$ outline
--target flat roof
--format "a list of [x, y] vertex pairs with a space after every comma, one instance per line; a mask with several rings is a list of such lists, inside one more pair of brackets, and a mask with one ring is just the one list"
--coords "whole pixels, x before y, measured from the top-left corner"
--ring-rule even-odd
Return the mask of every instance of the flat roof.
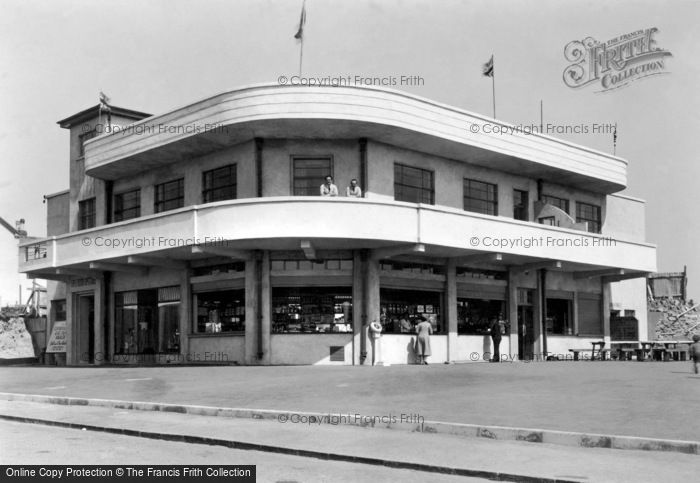
[[[68, 128], [92, 118], [99, 114], [100, 110], [100, 105], [98, 104], [70, 116], [57, 122], [61, 128]], [[110, 106], [110, 111], [112, 115], [117, 115], [123, 117], [130, 118], [136, 121], [151, 117], [151, 114], [116, 106]]]

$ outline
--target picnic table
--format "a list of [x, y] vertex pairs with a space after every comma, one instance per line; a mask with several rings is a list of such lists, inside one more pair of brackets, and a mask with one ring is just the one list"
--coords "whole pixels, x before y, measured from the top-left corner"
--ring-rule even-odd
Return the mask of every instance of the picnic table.
[[[606, 356], [606, 353], [610, 351], [610, 349], [604, 349], [605, 341], [591, 341], [592, 348], [591, 349], [591, 361], [596, 360], [596, 348], [598, 345], [598, 358], [601, 360], [605, 360]], [[579, 353], [585, 352], [589, 349], [570, 349], [568, 351], [573, 353], [573, 360], [578, 362], [579, 358]]]

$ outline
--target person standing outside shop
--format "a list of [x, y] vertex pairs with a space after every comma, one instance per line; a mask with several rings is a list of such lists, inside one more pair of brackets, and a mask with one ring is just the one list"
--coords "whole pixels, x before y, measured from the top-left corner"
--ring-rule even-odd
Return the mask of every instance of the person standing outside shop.
[[320, 186], [320, 195], [327, 197], [338, 197], [338, 190], [337, 186], [333, 182], [333, 177], [329, 175], [325, 177], [325, 183]]
[[416, 347], [416, 354], [420, 365], [428, 365], [427, 358], [431, 355], [430, 340], [430, 336], [433, 331], [432, 326], [425, 317], [420, 317], [421, 321], [417, 324], [415, 329], [417, 334]]
[[493, 345], [493, 357], [490, 362], [500, 362], [500, 351], [499, 347], [501, 342], [502, 335], [501, 334], [501, 325], [496, 317], [491, 319], [490, 328], [490, 334], [492, 339]]
[[361, 198], [362, 196], [362, 191], [360, 187], [358, 185], [357, 179], [352, 179], [350, 183], [350, 186], [346, 188], [346, 197]]
[[692, 362], [693, 360], [693, 365], [694, 373], [698, 375], [700, 363], [700, 335], [696, 334], [692, 337], [693, 343], [690, 347], [690, 355]]

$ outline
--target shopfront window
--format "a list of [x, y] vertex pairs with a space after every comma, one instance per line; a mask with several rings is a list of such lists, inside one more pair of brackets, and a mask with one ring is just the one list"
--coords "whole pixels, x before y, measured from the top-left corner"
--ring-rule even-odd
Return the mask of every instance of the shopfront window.
[[352, 333], [353, 308], [351, 287], [306, 287], [302, 288], [282, 287], [274, 287], [272, 291], [272, 333], [305, 333], [309, 334], [330, 333]]
[[573, 335], [573, 323], [571, 315], [571, 301], [567, 299], [547, 298], [546, 305], [547, 312], [546, 323], [547, 333], [558, 335]]
[[115, 293], [115, 352], [119, 354], [152, 354], [168, 352], [179, 352], [180, 347], [179, 318], [180, 290], [179, 286], [151, 289]]
[[473, 335], [490, 335], [490, 326], [493, 319], [502, 321], [505, 310], [505, 305], [504, 301], [498, 300], [476, 299], [470, 298], [458, 298], [457, 305], [458, 329], [458, 334]]
[[415, 327], [421, 317], [425, 317], [432, 325], [434, 333], [442, 332], [441, 308], [442, 296], [441, 292], [389, 289], [381, 288], [380, 293], [380, 319], [384, 333], [396, 333], [415, 334]]
[[197, 317], [195, 329], [196, 333], [208, 334], [221, 333], [244, 333], [245, 329], [245, 289], [237, 289], [235, 290], [227, 290], [199, 293], [195, 295], [197, 311]]

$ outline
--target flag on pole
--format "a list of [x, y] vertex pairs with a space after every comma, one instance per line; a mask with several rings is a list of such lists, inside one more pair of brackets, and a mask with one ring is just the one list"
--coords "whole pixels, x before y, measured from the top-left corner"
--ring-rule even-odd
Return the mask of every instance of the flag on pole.
[[493, 55], [492, 55], [488, 62], [483, 65], [483, 75], [489, 77], [493, 77], [494, 75], [494, 59]]
[[301, 12], [299, 25], [297, 33], [294, 36], [295, 39], [301, 40], [303, 37], [303, 32], [305, 24], [306, 19], [305, 2], [305, 0], [303, 3]]
[[101, 111], [103, 111], [107, 112], [111, 111], [111, 106], [109, 105], [110, 99], [110, 98], [100, 90], [99, 95], [99, 99], [100, 103], [99, 107]]

